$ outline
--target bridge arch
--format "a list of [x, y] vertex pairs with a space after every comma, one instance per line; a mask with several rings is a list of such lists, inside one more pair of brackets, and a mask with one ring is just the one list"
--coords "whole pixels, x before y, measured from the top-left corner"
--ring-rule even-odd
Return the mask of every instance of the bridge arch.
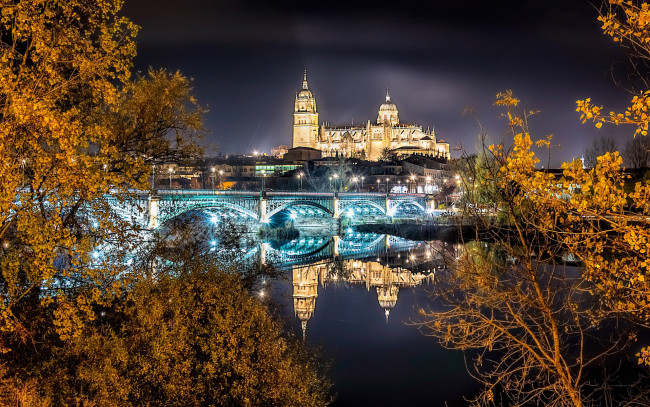
[[418, 202], [413, 200], [401, 200], [392, 205], [389, 212], [391, 215], [395, 214], [396, 210], [400, 207], [409, 204], [407, 205], [412, 205], [418, 208], [421, 212], [426, 213], [426, 209]]
[[346, 238], [341, 240], [339, 249], [342, 256], [354, 254], [361, 252], [370, 253], [376, 251], [378, 246], [385, 246], [385, 235], [380, 234], [375, 237], [372, 241], [367, 243], [365, 241], [362, 248], [353, 247], [355, 244], [360, 245], [361, 243], [357, 239], [351, 238]]
[[173, 219], [185, 213], [195, 210], [202, 210], [214, 208], [217, 209], [229, 209], [247, 216], [255, 220], [259, 220], [258, 214], [250, 210], [235, 204], [223, 201], [213, 201], [211, 202], [205, 202], [193, 203], [192, 205], [180, 206], [164, 214], [159, 220], [157, 227], [158, 228]]
[[273, 216], [282, 211], [288, 209], [293, 206], [301, 205], [314, 207], [319, 209], [331, 216], [333, 216], [333, 212], [328, 208], [321, 204], [320, 203], [308, 200], [294, 200], [296, 201], [291, 201], [278, 206], [266, 214], [266, 218], [269, 219]]
[[340, 210], [341, 213], [345, 213], [349, 209], [355, 206], [363, 206], [365, 205], [373, 207], [379, 210], [382, 214], [386, 214], [386, 209], [382, 206], [375, 202], [368, 200], [355, 200], [353, 201], [343, 201]]

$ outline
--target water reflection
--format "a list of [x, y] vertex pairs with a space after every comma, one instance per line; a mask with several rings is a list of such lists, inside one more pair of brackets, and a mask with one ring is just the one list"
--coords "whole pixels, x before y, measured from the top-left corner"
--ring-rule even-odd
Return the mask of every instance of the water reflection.
[[383, 308], [387, 324], [391, 309], [396, 305], [400, 288], [408, 288], [417, 286], [425, 282], [431, 282], [435, 277], [435, 269], [415, 273], [408, 269], [401, 267], [391, 268], [377, 261], [345, 260], [339, 265], [335, 262], [323, 262], [301, 266], [294, 266], [292, 272], [293, 300], [294, 314], [300, 320], [304, 339], [307, 327], [307, 323], [314, 313], [319, 285], [325, 290], [329, 284], [337, 284], [344, 283], [364, 286], [369, 291], [375, 288], [379, 307]]

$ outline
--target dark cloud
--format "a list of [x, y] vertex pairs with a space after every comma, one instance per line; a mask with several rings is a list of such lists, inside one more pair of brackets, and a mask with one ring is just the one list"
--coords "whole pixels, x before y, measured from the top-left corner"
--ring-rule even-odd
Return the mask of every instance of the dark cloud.
[[217, 143], [222, 152], [244, 152], [252, 149], [267, 150], [273, 145], [290, 143], [293, 99], [299, 87], [303, 68], [307, 68], [322, 120], [337, 123], [363, 122], [376, 119], [376, 112], [388, 85], [402, 120], [436, 128], [438, 135], [451, 143], [472, 149], [479, 131], [475, 119], [462, 113], [470, 105], [496, 139], [504, 128], [492, 103], [497, 92], [512, 88], [529, 107], [543, 111], [532, 123], [539, 136], [552, 132], [563, 149], [557, 152], [555, 162], [579, 156], [587, 143], [605, 131], [624, 138], [631, 136], [631, 129], [600, 129], [579, 123], [574, 101], [588, 96], [620, 108], [627, 96], [604, 79], [611, 63], [623, 58], [617, 46], [600, 32], [596, 11], [588, 2], [539, 0], [488, 2], [413, 1], [390, 2], [376, 1], [281, 2], [188, 0], [181, 2], [166, 0], [128, 0], [124, 13], [142, 26], [136, 65], [141, 71], [149, 66], [177, 69], [194, 78], [197, 97], [211, 109], [206, 121], [212, 132], [209, 141]]

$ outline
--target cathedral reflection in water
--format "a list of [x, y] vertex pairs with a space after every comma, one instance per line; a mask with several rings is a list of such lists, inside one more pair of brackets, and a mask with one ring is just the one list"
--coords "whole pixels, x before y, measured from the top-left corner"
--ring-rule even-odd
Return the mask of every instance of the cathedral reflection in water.
[[319, 285], [324, 289], [331, 283], [345, 282], [349, 284], [364, 285], [367, 290], [376, 289], [379, 306], [384, 309], [386, 320], [388, 322], [390, 311], [396, 304], [400, 288], [420, 286], [423, 282], [432, 282], [435, 274], [433, 270], [425, 270], [421, 272], [416, 272], [400, 267], [390, 268], [377, 261], [345, 260], [338, 263], [325, 261], [309, 265], [293, 267], [293, 301], [295, 315], [300, 319], [304, 338], [306, 334], [307, 323], [314, 313]]

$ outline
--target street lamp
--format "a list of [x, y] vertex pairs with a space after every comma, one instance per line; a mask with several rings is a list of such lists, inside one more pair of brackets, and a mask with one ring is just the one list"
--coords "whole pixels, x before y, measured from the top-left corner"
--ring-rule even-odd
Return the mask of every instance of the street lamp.
[[331, 192], [332, 189], [332, 176], [330, 176], [328, 177], [329, 181], [329, 188]]
[[265, 187], [265, 175], [266, 171], [265, 170], [261, 170], [262, 178], [262, 191], [264, 191]]
[[361, 176], [361, 189], [363, 192], [363, 185], [365, 177], [363, 176]]
[[223, 170], [219, 170], [220, 180], [219, 184], [219, 188], [220, 190], [223, 189], [222, 182], [222, 180]]
[[169, 188], [172, 189], [172, 173], [174, 172], [173, 168], [170, 167], [168, 171], [169, 171]]
[[335, 189], [339, 190], [338, 189], [338, 173], [335, 173], [334, 172], [333, 177], [335, 180]]
[[399, 180], [397, 181], [398, 187], [398, 192], [401, 192], [401, 185], [400, 187], [401, 181]]
[[380, 186], [381, 180], [379, 179], [377, 179], [377, 192], [380, 192]]
[[386, 194], [390, 193], [389, 192], [389, 188], [388, 190], [389, 185], [388, 182], [389, 184], [389, 180], [388, 176], [385, 180], [386, 184]]
[[211, 185], [213, 190], [215, 189], [214, 187], [215, 171], [215, 167], [211, 167]]
[[426, 180], [425, 187], [425, 193], [426, 193], [428, 189], [429, 191], [430, 193], [430, 189], [429, 184], [431, 180], [431, 178], [432, 177], [428, 176], [424, 179]]
[[152, 167], [152, 179], [151, 186], [152, 194], [155, 188], [155, 164], [153, 164]]
[[300, 190], [302, 190], [302, 181], [303, 173], [298, 173], [297, 176], [298, 180], [299, 178], [300, 184]]
[[411, 175], [410, 178], [412, 182], [414, 190], [414, 192], [417, 192], [417, 186], [415, 182], [415, 175]]
[[[359, 180], [360, 179], [356, 176], [354, 177], [353, 177], [351, 181], [356, 185]], [[358, 191], [358, 186], [357, 189]]]

